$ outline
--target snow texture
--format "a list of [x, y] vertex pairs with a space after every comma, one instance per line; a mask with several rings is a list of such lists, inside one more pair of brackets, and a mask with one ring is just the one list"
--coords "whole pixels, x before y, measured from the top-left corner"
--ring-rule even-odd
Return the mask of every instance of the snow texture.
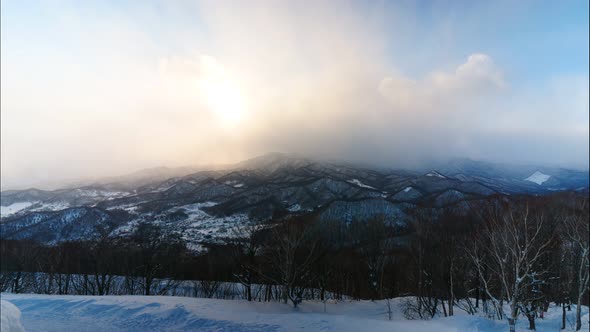
[[539, 171], [537, 171], [531, 175], [527, 178], [524, 180], [528, 181], [533, 182], [539, 185], [541, 185], [548, 180], [551, 176], [543, 173]]
[[446, 177], [436, 171], [432, 171], [428, 173], [424, 176], [431, 177], [433, 177], [444, 178], [442, 179], [446, 178]]
[[62, 202], [45, 203], [41, 203], [35, 204], [35, 206], [28, 211], [34, 212], [39, 211], [60, 211], [69, 208], [71, 205], [67, 202], [62, 201]]
[[348, 182], [355, 185], [359, 187], [370, 189], [375, 189], [374, 187], [367, 185], [361, 182], [360, 180], [356, 179], [352, 179], [347, 181]]
[[[304, 301], [297, 310], [289, 305], [275, 302], [253, 302], [230, 300], [153, 296], [68, 296], [44, 295], [2, 294], [2, 298], [15, 304], [22, 312], [22, 323], [28, 331], [180, 331], [188, 330], [209, 331], [322, 331], [425, 331], [477, 331], [492, 332], [508, 330], [507, 321], [489, 320], [480, 316], [471, 316], [457, 309], [454, 317], [447, 318], [437, 317], [428, 321], [404, 319], [403, 304], [407, 298], [392, 299], [392, 321], [388, 320], [386, 301], [329, 301], [325, 304], [318, 301]], [[551, 306], [544, 319], [537, 319], [537, 331], [558, 331], [561, 317], [559, 307]], [[583, 307], [583, 331], [588, 329], [588, 307]], [[517, 322], [517, 331], [527, 330], [528, 322], [520, 318]], [[568, 324], [565, 331], [571, 331], [575, 309], [567, 315]], [[3, 300], [3, 320], [4, 325], [4, 304]]]
[[14, 305], [8, 301], [0, 300], [0, 331], [5, 332], [25, 332], [21, 324], [21, 319], [20, 321], [21, 314], [20, 310]]
[[14, 214], [29, 207], [35, 203], [29, 202], [17, 202], [7, 206], [0, 206], [0, 217], [6, 217]]

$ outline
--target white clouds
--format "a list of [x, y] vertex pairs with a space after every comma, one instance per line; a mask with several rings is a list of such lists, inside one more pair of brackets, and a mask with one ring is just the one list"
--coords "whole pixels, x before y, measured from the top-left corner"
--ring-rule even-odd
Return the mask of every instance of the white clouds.
[[477, 86], [482, 84], [491, 86], [492, 87], [503, 87], [505, 84], [502, 73], [496, 66], [491, 58], [485, 54], [477, 53], [469, 56], [466, 63], [459, 66], [455, 72], [456, 80], [460, 82], [463, 87], [470, 85], [476, 85]]
[[404, 77], [385, 77], [380, 83], [378, 89], [382, 96], [388, 100], [392, 107], [415, 111], [431, 110], [436, 107], [439, 112], [450, 111], [444, 109], [445, 103], [448, 107], [450, 102], [454, 107], [468, 106], [460, 104], [474, 98], [492, 94], [506, 86], [502, 73], [489, 56], [484, 54], [477, 53], [469, 56], [466, 62], [458, 66], [454, 72], [450, 73], [436, 70], [431, 72], [427, 77], [421, 80], [415, 80]]
[[418, 110], [425, 108], [429, 104], [425, 98], [428, 92], [422, 84], [410, 79], [402, 77], [385, 77], [380, 83], [378, 89], [381, 94], [394, 106], [401, 107], [405, 109], [412, 108]]
[[[459, 52], [454, 42], [455, 21], [441, 40], [439, 31], [412, 18], [411, 9], [388, 5], [358, 6], [360, 2], [338, 3], [251, 2], [229, 6], [220, 0], [196, 4], [173, 3], [157, 9], [148, 3], [130, 4], [128, 9], [107, 3], [84, 9], [50, 6], [41, 21], [23, 30], [19, 20], [2, 20], [2, 177], [29, 178], [36, 173], [48, 178], [114, 174], [152, 166], [178, 166], [197, 163], [230, 162], [269, 151], [297, 152], [313, 156], [371, 161], [391, 165], [421, 159], [453, 156], [486, 157], [541, 162], [556, 160], [564, 164], [587, 162], [588, 118], [588, 78], [585, 72], [572, 79], [554, 78], [555, 82], [513, 80], [514, 69], [493, 49], [462, 44]], [[533, 144], [560, 147], [535, 151]], [[229, 128], [220, 125], [229, 119], [240, 119]], [[416, 45], [416, 40], [430, 36], [424, 45]], [[476, 53], [465, 55], [483, 48], [490, 54]], [[9, 8], [2, 15], [10, 15]]]

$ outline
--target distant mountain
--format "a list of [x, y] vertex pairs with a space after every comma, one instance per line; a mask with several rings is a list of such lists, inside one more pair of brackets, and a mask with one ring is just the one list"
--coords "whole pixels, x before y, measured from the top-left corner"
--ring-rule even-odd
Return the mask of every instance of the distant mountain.
[[200, 168], [194, 167], [179, 167], [175, 168], [163, 167], [157, 167], [142, 170], [121, 176], [109, 177], [103, 178], [97, 181], [93, 181], [90, 185], [97, 185], [112, 189], [127, 190], [131, 190], [156, 182], [158, 182], [173, 178], [187, 175], [201, 170]]
[[466, 181], [468, 180], [477, 181], [489, 186], [500, 192], [513, 193], [541, 193], [554, 191], [575, 190], [582, 190], [589, 187], [590, 180], [589, 171], [583, 171], [552, 167], [529, 165], [513, 165], [476, 161], [468, 159], [455, 159], [448, 162], [436, 165], [438, 171], [451, 177]]
[[132, 233], [140, 221], [160, 224], [166, 232], [179, 232], [185, 240], [196, 248], [204, 243], [221, 241], [232, 234], [232, 228], [237, 225], [300, 214], [312, 214], [325, 221], [349, 222], [382, 216], [392, 225], [403, 228], [407, 223], [407, 214], [417, 204], [435, 209], [450, 208], [461, 210], [490, 195], [527, 193], [540, 194], [563, 190], [574, 190], [588, 192], [588, 172], [546, 167], [501, 165], [462, 159], [455, 160], [423, 170], [391, 170], [333, 162], [321, 162], [297, 156], [273, 153], [228, 166], [223, 169], [157, 168], [119, 177], [108, 178], [86, 186], [50, 191], [33, 189], [5, 191], [1, 193], [1, 238], [6, 239], [33, 239], [49, 244], [72, 240], [91, 239], [106, 231], [113, 236], [125, 236]]

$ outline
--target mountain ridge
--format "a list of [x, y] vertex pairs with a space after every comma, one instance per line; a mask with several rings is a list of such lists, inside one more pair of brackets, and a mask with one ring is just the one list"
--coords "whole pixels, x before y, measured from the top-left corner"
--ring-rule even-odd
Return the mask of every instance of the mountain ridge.
[[[276, 218], [297, 215], [312, 215], [321, 220], [335, 219], [347, 222], [383, 217], [392, 225], [402, 226], [407, 223], [407, 213], [414, 206], [428, 206], [435, 209], [451, 208], [460, 210], [491, 195], [528, 194], [540, 195], [569, 190], [588, 191], [588, 173], [569, 170], [542, 169], [550, 178], [540, 184], [525, 179], [540, 170], [533, 168], [513, 170], [509, 167], [476, 162], [456, 162], [445, 167], [431, 168], [427, 170], [403, 171], [379, 168], [375, 169], [312, 159], [277, 153], [245, 160], [224, 169], [202, 169], [182, 175], [169, 173], [165, 176], [134, 182], [99, 184], [49, 191], [35, 189], [3, 191], [0, 196], [2, 213], [1, 223], [3, 239], [35, 239], [50, 244], [79, 239], [85, 236], [91, 239], [99, 234], [92, 228], [104, 225], [112, 236], [125, 236], [132, 233], [139, 223], [147, 222], [162, 225], [166, 231], [179, 233], [188, 242], [197, 247], [206, 242], [219, 241], [231, 235], [231, 228], [248, 223], [264, 222]], [[73, 217], [71, 211], [87, 211]]]

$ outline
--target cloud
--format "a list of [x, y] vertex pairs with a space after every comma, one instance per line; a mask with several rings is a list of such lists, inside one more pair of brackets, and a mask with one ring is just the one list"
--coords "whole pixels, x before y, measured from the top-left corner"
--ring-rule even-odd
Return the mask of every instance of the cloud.
[[377, 91], [389, 102], [392, 107], [406, 110], [419, 111], [431, 110], [436, 107], [441, 112], [445, 110], [440, 103], [451, 103], [456, 107], [464, 106], [460, 104], [473, 98], [492, 95], [506, 87], [506, 83], [500, 70], [487, 54], [476, 53], [469, 56], [466, 62], [458, 66], [454, 72], [434, 71], [421, 80], [415, 80], [401, 76], [389, 76], [381, 80]]
[[464, 88], [468, 86], [473, 86], [488, 85], [494, 87], [503, 87], [505, 84], [502, 73], [496, 66], [491, 58], [485, 54], [477, 53], [469, 56], [466, 63], [459, 66], [456, 70], [454, 77], [455, 85], [458, 85]]
[[[2, 34], [1, 158], [3, 187], [45, 179], [114, 175], [147, 167], [234, 162], [270, 151], [294, 152], [313, 157], [363, 161], [390, 166], [407, 166], [433, 159], [458, 156], [501, 161], [548, 163], [588, 167], [588, 71], [553, 75], [526, 77], [522, 68], [515, 67], [505, 49], [488, 45], [494, 31], [481, 31], [478, 25], [483, 9], [476, 10], [477, 23], [469, 26], [441, 12], [426, 20], [412, 4], [377, 2], [362, 6], [359, 1], [320, 1], [312, 6], [305, 2], [253, 1], [238, 4], [221, 1], [205, 1], [193, 3], [175, 2], [160, 6], [142, 2], [121, 6], [112, 2], [77, 6], [73, 3], [32, 6], [44, 14], [35, 16], [24, 10], [18, 16], [10, 5], [3, 7]], [[224, 108], [233, 106], [232, 96], [242, 96], [247, 106], [240, 114], [238, 123], [223, 127], [223, 118], [211, 110], [212, 106]], [[210, 79], [222, 88], [214, 88], [215, 104], [205, 99], [202, 90]], [[486, 42], [465, 42], [459, 37], [461, 32], [484, 33]], [[535, 57], [521, 47], [513, 52], [517, 57]]]

